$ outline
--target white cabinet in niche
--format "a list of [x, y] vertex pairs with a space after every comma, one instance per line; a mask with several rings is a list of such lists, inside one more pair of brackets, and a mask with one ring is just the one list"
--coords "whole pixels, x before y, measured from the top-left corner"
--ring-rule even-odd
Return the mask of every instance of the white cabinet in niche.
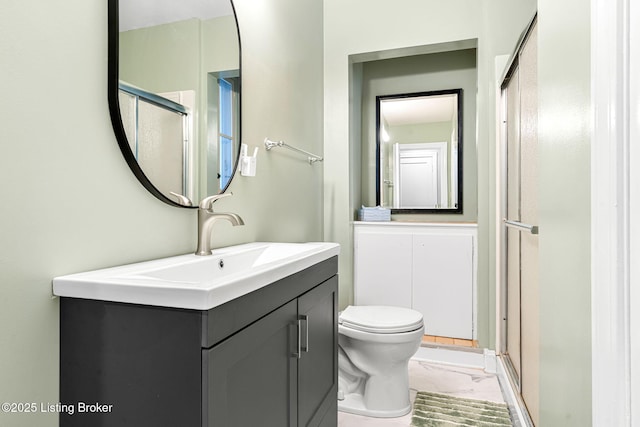
[[413, 236], [413, 265], [412, 274], [413, 308], [419, 311], [423, 314], [428, 335], [472, 339], [473, 310], [472, 297], [473, 263], [473, 240], [471, 235], [439, 235], [422, 234]]
[[412, 277], [412, 235], [381, 231], [372, 233], [367, 232], [357, 233], [354, 244], [355, 254], [355, 274], [356, 284], [354, 291], [356, 305], [387, 305], [410, 308], [412, 304], [412, 291], [411, 287]]
[[376, 223], [356, 222], [354, 226], [354, 301], [356, 305], [389, 305], [412, 308], [421, 312], [425, 321], [425, 334], [466, 339], [477, 339], [474, 335], [475, 313], [476, 253], [477, 225], [473, 224]]

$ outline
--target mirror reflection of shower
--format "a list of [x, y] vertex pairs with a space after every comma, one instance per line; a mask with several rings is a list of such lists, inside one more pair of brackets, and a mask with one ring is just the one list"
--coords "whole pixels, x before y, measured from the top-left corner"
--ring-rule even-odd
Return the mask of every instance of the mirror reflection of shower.
[[119, 97], [122, 122], [132, 153], [145, 174], [163, 194], [184, 194], [189, 200], [193, 200], [192, 188], [193, 184], [189, 172], [188, 154], [190, 147], [190, 136], [193, 132], [192, 127], [192, 114], [195, 97], [194, 91], [189, 91], [155, 94], [121, 82], [119, 86]]
[[396, 209], [456, 209], [458, 205], [458, 183], [459, 173], [458, 153], [461, 145], [460, 136], [461, 119], [459, 106], [461, 89], [378, 97], [378, 143], [379, 197], [380, 205]]

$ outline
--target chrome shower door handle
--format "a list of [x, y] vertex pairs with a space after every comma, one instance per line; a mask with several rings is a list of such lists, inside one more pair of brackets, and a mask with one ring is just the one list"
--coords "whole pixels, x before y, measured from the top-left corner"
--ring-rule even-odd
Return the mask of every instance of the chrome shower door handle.
[[539, 227], [536, 225], [532, 225], [520, 222], [519, 221], [509, 220], [505, 218], [503, 221], [506, 226], [510, 228], [514, 228], [519, 230], [522, 231], [526, 231], [532, 233], [530, 234], [538, 235], [539, 233]]

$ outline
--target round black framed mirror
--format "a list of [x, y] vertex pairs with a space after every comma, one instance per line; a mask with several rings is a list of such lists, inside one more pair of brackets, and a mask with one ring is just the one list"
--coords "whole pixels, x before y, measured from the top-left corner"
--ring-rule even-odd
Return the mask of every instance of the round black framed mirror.
[[108, 0], [108, 93], [110, 116], [120, 150], [133, 173], [147, 190], [167, 204], [183, 207], [196, 207], [202, 198], [225, 192], [234, 176], [240, 154], [241, 119], [240, 110], [241, 86], [240, 33], [232, 0]]

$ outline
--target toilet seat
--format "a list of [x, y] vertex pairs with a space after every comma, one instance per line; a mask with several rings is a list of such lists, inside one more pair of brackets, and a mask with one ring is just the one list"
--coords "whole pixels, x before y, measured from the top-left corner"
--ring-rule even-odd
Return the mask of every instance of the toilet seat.
[[420, 312], [407, 308], [384, 306], [349, 306], [339, 315], [339, 324], [345, 327], [364, 332], [383, 334], [392, 334], [415, 331], [423, 327], [423, 317]]

